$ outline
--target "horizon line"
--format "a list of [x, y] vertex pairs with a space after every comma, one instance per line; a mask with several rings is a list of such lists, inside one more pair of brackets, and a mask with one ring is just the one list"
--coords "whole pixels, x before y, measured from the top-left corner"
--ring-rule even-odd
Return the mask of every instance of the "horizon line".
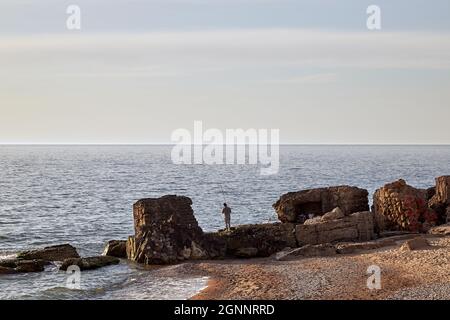
[[[260, 145], [258, 144], [251, 144], [247, 143], [243, 144], [210, 144], [206, 143], [202, 144], [189, 144], [167, 143], [0, 143], [0, 146], [164, 146], [185, 145], [198, 146], [215, 145], [219, 146], [238, 145]], [[450, 143], [279, 143], [280, 146], [450, 146]], [[272, 145], [269, 142], [268, 145]]]

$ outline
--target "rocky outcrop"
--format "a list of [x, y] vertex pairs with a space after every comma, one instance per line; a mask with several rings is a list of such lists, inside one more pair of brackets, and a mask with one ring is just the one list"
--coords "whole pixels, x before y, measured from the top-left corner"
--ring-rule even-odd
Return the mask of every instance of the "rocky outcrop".
[[127, 258], [127, 250], [126, 252], [127, 241], [125, 240], [109, 240], [104, 250], [102, 255], [106, 256], [110, 256], [120, 258]]
[[318, 244], [347, 241], [368, 241], [375, 238], [374, 229], [373, 216], [371, 212], [366, 211], [352, 214], [339, 219], [328, 221], [317, 220], [312, 223], [304, 224], [300, 224], [296, 226], [295, 231], [297, 242], [299, 246], [310, 244], [314, 245]]
[[257, 257], [267, 257], [287, 247], [297, 247], [295, 235], [295, 225], [290, 223], [269, 223], [265, 224], [243, 225], [234, 227], [231, 231], [222, 231], [211, 235], [215, 237], [219, 241], [225, 244], [226, 252], [227, 256], [246, 257], [244, 258]]
[[217, 239], [205, 235], [195, 219], [191, 206], [192, 202], [190, 198], [182, 196], [168, 195], [160, 198], [142, 199], [135, 203], [133, 207], [134, 222], [135, 228], [135, 235], [127, 240], [127, 252], [128, 258], [139, 263], [150, 264], [169, 264], [192, 259], [203, 259], [214, 258], [221, 250]]
[[17, 258], [21, 260], [35, 260], [58, 261], [62, 261], [69, 258], [78, 258], [79, 255], [75, 247], [74, 247], [69, 244], [65, 244], [61, 245], [58, 245], [46, 247], [42, 249], [33, 250], [21, 252], [18, 254]]
[[346, 215], [357, 212], [369, 211], [368, 198], [368, 194], [367, 190], [349, 186], [337, 186], [335, 187], [321, 188], [305, 190], [296, 192], [292, 192], [282, 195], [278, 201], [273, 206], [277, 213], [279, 220], [283, 222], [302, 223], [307, 219], [309, 215], [320, 216], [338, 207]]
[[98, 256], [96, 257], [74, 258], [65, 259], [60, 267], [60, 270], [66, 271], [70, 266], [75, 265], [79, 267], [81, 271], [86, 270], [91, 270], [96, 269], [110, 265], [118, 264], [120, 261], [117, 257], [103, 256]]
[[437, 224], [438, 220], [438, 215], [432, 210], [428, 206], [427, 196], [430, 194], [427, 190], [417, 189], [406, 184], [404, 180], [401, 179], [397, 181], [386, 185], [375, 191], [373, 205], [375, 220], [375, 224], [378, 231], [391, 230], [404, 230], [414, 232], [425, 232], [431, 227]]

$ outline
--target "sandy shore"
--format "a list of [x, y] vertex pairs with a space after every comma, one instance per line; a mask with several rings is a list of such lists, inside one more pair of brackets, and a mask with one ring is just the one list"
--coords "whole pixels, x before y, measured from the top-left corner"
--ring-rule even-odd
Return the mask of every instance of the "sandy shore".
[[[277, 261], [272, 258], [241, 260], [230, 260], [187, 263], [178, 266], [170, 272], [208, 276], [210, 280], [207, 288], [191, 299], [354, 299], [450, 299], [450, 237], [427, 237], [432, 247], [428, 250], [406, 251], [399, 248], [405, 240], [397, 241], [397, 245], [355, 254], [313, 258], [298, 258], [288, 261]], [[378, 265], [381, 269], [381, 290], [369, 290], [367, 286], [367, 268], [372, 265]]]

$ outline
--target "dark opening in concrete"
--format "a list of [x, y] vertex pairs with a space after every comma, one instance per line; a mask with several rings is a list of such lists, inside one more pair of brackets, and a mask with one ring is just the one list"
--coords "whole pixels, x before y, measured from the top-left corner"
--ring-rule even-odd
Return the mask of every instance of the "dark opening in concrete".
[[319, 200], [319, 202], [312, 202], [302, 203], [295, 205], [295, 209], [297, 216], [303, 215], [305, 216], [309, 216], [307, 215], [312, 214], [315, 216], [324, 214], [323, 213], [322, 208], [322, 204]]

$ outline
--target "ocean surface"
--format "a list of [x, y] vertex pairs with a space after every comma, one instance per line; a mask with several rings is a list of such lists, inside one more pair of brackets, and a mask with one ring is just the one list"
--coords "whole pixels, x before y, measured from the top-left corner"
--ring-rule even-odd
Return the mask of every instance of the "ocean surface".
[[[281, 146], [280, 151], [280, 169], [277, 175], [262, 176], [257, 165], [176, 165], [171, 163], [171, 146], [0, 146], [0, 258], [9, 256], [21, 250], [41, 247], [54, 244], [72, 243], [83, 256], [101, 254], [106, 241], [114, 239], [125, 239], [133, 233], [132, 205], [138, 198], [157, 197], [168, 194], [184, 195], [192, 198], [194, 211], [201, 227], [206, 231], [216, 230], [223, 227], [221, 205], [225, 200], [233, 208], [232, 224], [260, 223], [277, 220], [272, 205], [283, 193], [308, 188], [346, 184], [368, 189], [371, 197], [374, 190], [386, 183], [402, 178], [413, 186], [425, 188], [434, 185], [434, 177], [450, 174], [450, 146]], [[118, 265], [81, 273], [81, 290], [66, 289], [67, 275], [53, 266], [41, 273], [0, 276], [0, 299], [187, 299], [205, 286], [206, 278], [168, 277], [160, 276], [157, 269], [147, 269], [125, 261]]]

